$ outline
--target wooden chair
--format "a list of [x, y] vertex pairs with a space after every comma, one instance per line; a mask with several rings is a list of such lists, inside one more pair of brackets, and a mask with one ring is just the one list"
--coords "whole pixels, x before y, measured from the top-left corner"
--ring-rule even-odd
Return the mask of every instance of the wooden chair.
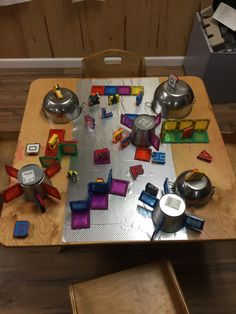
[[117, 77], [141, 77], [146, 76], [145, 62], [144, 57], [140, 56], [135, 53], [123, 50], [117, 49], [108, 49], [93, 54], [83, 59], [83, 77], [88, 78], [92, 77], [94, 78]]

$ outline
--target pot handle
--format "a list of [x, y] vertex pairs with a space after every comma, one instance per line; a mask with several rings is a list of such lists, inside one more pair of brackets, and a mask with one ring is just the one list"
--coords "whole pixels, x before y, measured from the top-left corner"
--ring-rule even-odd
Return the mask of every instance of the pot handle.
[[215, 186], [212, 186], [210, 197], [211, 198], [212, 198], [215, 192]]

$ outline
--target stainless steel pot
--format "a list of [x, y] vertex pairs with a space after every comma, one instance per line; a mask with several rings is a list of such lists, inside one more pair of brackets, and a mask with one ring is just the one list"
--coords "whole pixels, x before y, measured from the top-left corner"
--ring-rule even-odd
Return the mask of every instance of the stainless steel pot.
[[211, 198], [214, 193], [214, 188], [209, 178], [204, 174], [200, 179], [194, 180], [186, 180], [186, 178], [192, 170], [187, 170], [179, 175], [173, 185], [173, 192], [175, 193], [181, 197], [185, 200], [187, 206], [190, 206], [199, 207], [207, 203]]
[[160, 230], [166, 232], [171, 233], [176, 232], [182, 228], [184, 224], [186, 206], [184, 200], [179, 196], [175, 194], [166, 194], [161, 197], [159, 204], [154, 210], [152, 213], [152, 218], [154, 223], [157, 228], [160, 227]]
[[48, 177], [46, 177], [44, 172], [38, 165], [34, 164], [29, 164], [27, 165], [22, 167], [19, 171], [17, 175], [17, 178], [21, 186], [23, 187], [24, 191], [24, 196], [26, 201], [34, 202], [35, 200], [35, 194], [37, 194], [42, 198], [46, 197], [46, 193], [42, 186], [43, 181], [51, 186], [51, 182]]
[[60, 88], [60, 93], [62, 97], [58, 97], [58, 94], [53, 90], [48, 93], [47, 94], [44, 98], [43, 103], [43, 111], [47, 118], [55, 123], [61, 124], [63, 123], [67, 123], [75, 119], [79, 116], [81, 112], [81, 108], [77, 95], [72, 91], [66, 88]]
[[183, 118], [191, 112], [194, 101], [194, 95], [191, 87], [185, 82], [181, 80], [177, 80], [175, 88], [169, 85], [168, 81], [164, 82], [157, 87], [155, 91], [154, 96], [152, 103], [152, 109], [155, 113], [159, 113], [161, 107], [161, 114], [163, 118], [178, 119]]
[[132, 128], [131, 137], [131, 141], [135, 146], [144, 147], [148, 147], [151, 145], [150, 140], [150, 134], [155, 132], [155, 126], [156, 126], [154, 117], [146, 114], [142, 114], [142, 115], [137, 116], [134, 120]]

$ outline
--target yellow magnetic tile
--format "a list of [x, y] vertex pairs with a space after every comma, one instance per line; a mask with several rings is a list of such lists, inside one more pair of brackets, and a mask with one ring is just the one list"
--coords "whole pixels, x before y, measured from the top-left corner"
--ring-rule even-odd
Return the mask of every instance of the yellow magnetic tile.
[[135, 96], [139, 94], [141, 91], [144, 95], [144, 87], [142, 86], [131, 86], [131, 95]]
[[166, 121], [163, 123], [164, 127], [164, 130], [170, 131], [171, 130], [175, 130], [177, 126], [177, 121], [175, 120], [173, 121]]
[[193, 125], [193, 121], [191, 120], [181, 120], [179, 125], [179, 129], [182, 130], [186, 128], [191, 127]]
[[194, 129], [197, 130], [207, 130], [210, 120], [208, 119], [204, 119], [206, 120], [197, 120], [195, 123]]

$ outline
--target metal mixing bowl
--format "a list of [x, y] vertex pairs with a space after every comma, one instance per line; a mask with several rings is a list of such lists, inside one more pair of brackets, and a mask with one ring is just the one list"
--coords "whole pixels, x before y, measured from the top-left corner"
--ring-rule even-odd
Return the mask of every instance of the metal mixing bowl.
[[152, 103], [152, 109], [155, 113], [159, 113], [161, 107], [161, 114], [163, 118], [178, 119], [183, 118], [191, 112], [194, 101], [194, 95], [192, 89], [186, 82], [180, 80], [176, 82], [176, 87], [174, 88], [169, 85], [167, 80], [157, 87], [155, 91], [154, 96]]
[[186, 176], [193, 170], [187, 170], [180, 174], [177, 178], [173, 185], [173, 192], [180, 196], [181, 197], [185, 200], [187, 206], [190, 206], [199, 207], [207, 203], [211, 198], [214, 193], [214, 188], [211, 183], [210, 179], [204, 174], [204, 176], [197, 180], [186, 181]]
[[75, 119], [80, 115], [81, 111], [81, 109], [77, 95], [72, 91], [66, 88], [60, 88], [61, 93], [63, 96], [63, 98], [59, 99], [52, 90], [44, 97], [43, 104], [43, 110], [47, 118], [55, 123], [61, 124], [62, 123], [67, 123]]

